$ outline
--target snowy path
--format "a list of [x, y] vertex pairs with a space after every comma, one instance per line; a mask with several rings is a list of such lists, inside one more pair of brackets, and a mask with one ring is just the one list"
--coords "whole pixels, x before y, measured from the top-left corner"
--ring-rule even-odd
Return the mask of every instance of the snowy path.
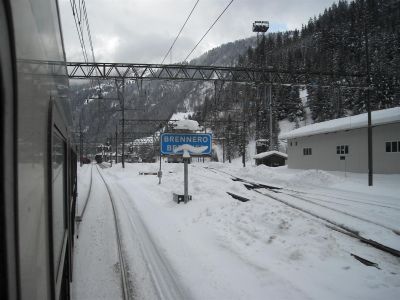
[[[93, 185], [90, 197], [85, 214], [79, 229], [79, 238], [75, 240], [72, 293], [72, 299], [122, 299], [122, 293], [120, 273], [113, 213], [109, 197], [100, 177], [96, 170], [93, 170]], [[85, 181], [83, 186], [87, 188], [91, 172], [88, 167], [81, 174], [80, 180]], [[82, 207], [87, 193], [82, 190], [82, 198], [79, 199]]]

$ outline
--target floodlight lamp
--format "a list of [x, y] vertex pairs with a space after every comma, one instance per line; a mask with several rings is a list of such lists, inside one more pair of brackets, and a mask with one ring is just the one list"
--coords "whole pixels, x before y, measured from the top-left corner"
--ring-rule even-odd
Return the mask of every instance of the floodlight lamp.
[[253, 24], [253, 32], [262, 33], [264, 33], [268, 31], [269, 27], [269, 22], [267, 21], [255, 21]]

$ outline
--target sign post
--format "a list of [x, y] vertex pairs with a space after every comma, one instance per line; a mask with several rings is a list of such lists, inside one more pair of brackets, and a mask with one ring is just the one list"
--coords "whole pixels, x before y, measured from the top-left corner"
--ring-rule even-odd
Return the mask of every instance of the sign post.
[[[160, 154], [165, 155], [182, 155], [183, 160], [184, 164], [184, 191], [183, 200], [185, 204], [192, 198], [188, 193], [188, 165], [190, 161], [191, 156], [202, 156], [211, 154], [212, 146], [212, 135], [204, 133], [199, 134], [189, 133], [165, 133], [161, 135], [161, 145]], [[180, 201], [180, 195], [174, 195], [178, 204]]]
[[184, 151], [183, 157], [184, 165], [184, 203], [186, 204], [188, 201], [188, 164], [190, 160], [190, 155], [188, 151]]

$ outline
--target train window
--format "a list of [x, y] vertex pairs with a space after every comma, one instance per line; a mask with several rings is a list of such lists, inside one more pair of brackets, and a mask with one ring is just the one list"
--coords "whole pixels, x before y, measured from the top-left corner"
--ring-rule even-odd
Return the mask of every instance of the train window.
[[52, 199], [52, 217], [53, 239], [53, 248], [55, 273], [56, 275], [58, 270], [63, 246], [64, 235], [67, 221], [65, 217], [66, 209], [65, 204], [66, 206], [66, 184], [65, 177], [66, 167], [65, 163], [66, 155], [66, 146], [64, 141], [56, 131], [53, 135], [52, 164], [52, 180], [53, 184]]

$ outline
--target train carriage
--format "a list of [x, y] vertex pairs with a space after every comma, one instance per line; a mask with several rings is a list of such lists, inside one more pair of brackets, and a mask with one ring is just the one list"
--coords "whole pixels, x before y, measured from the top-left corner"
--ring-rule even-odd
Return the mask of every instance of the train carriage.
[[68, 79], [66, 73], [64, 49], [57, 1], [50, 0], [37, 1], [31, 0], [2, 0], [0, 6], [0, 43], [1, 143], [0, 194], [0, 284], [0, 299], [68, 299], [72, 270], [73, 237], [76, 196], [76, 155], [70, 145], [71, 116], [68, 104]]

